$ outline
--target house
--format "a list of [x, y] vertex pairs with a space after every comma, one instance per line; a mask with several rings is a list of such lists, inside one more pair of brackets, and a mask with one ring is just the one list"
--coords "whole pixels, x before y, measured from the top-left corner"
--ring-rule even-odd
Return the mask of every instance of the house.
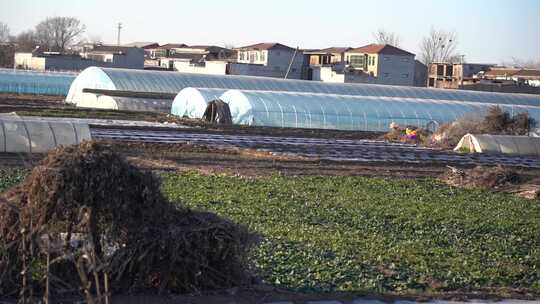
[[428, 76], [428, 67], [423, 63], [418, 60], [415, 60], [414, 79], [414, 86], [419, 87], [425, 87], [427, 86]]
[[462, 85], [459, 86], [459, 89], [480, 91], [506, 93], [540, 94], [540, 69], [533, 69], [506, 67], [491, 67], [474, 75], [474, 82], [466, 82]]
[[14, 58], [14, 67], [21, 69], [46, 70], [70, 70], [79, 71], [91, 66], [120, 68], [137, 69], [144, 69], [144, 52], [143, 48], [119, 46], [97, 44], [90, 47], [84, 47], [80, 53], [73, 53], [67, 54], [56, 52], [40, 52], [39, 50], [31, 53], [15, 53]]
[[310, 66], [330, 65], [341, 64], [345, 62], [345, 53], [353, 49], [349, 47], [331, 47], [327, 48], [318, 50], [304, 50], [305, 61], [309, 63]]
[[300, 50], [278, 43], [260, 43], [235, 49], [237, 52], [237, 58], [236, 62], [229, 65], [229, 74], [271, 77], [295, 79], [303, 79], [307, 70], [305, 65], [304, 56]]
[[401, 85], [410, 86], [414, 85], [415, 63], [415, 54], [406, 51], [396, 47], [386, 44], [371, 44], [366, 46], [348, 50], [345, 54], [345, 60], [352, 69], [364, 72], [375, 78], [375, 83], [391, 85]]
[[429, 65], [428, 74], [428, 87], [453, 89], [457, 89], [462, 85], [476, 82], [475, 75], [483, 71], [489, 70], [494, 65], [490, 64], [460, 63], [433, 63]]
[[478, 78], [496, 81], [496, 80], [503, 81], [512, 81], [516, 84], [521, 85], [527, 85], [536, 87], [540, 87], [540, 69], [516, 68], [494, 67], [482, 73], [477, 74]]
[[154, 50], [152, 58], [158, 60], [160, 67], [172, 70], [182, 71], [175, 68], [175, 64], [180, 68], [186, 65], [175, 63], [202, 64], [207, 61], [220, 60], [228, 61], [231, 60], [235, 60], [235, 52], [229, 49], [217, 46], [209, 45], [199, 45], [189, 46], [185, 44], [166, 44]]

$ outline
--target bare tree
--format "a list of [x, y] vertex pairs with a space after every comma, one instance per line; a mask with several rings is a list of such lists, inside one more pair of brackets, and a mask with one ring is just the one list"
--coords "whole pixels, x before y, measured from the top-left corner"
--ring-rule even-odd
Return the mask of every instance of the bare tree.
[[85, 27], [78, 19], [70, 17], [51, 17], [53, 18], [48, 18], [37, 25], [35, 30], [37, 38], [41, 45], [46, 46], [48, 50], [55, 51], [64, 52], [69, 46], [75, 42], [76, 38], [80, 36], [85, 31]]
[[540, 61], [529, 60], [525, 60], [517, 58], [514, 57], [510, 62], [503, 62], [502, 65], [505, 66], [509, 66], [519, 68], [521, 68], [540, 69]]
[[12, 39], [15, 42], [17, 51], [24, 52], [29, 52], [35, 49], [39, 44], [39, 43], [33, 30], [29, 30], [20, 33]]
[[0, 42], [8, 42], [9, 40], [10, 34], [10, 30], [7, 24], [0, 22]]
[[437, 30], [432, 28], [430, 34], [422, 40], [420, 47], [420, 59], [424, 64], [428, 65], [434, 62], [455, 62], [459, 61], [463, 58], [456, 53], [456, 49], [458, 44], [456, 33], [442, 30]]
[[383, 29], [378, 29], [377, 31], [373, 33], [374, 38], [378, 44], [388, 44], [397, 47], [401, 46], [400, 45], [400, 35], [394, 32], [389, 32]]

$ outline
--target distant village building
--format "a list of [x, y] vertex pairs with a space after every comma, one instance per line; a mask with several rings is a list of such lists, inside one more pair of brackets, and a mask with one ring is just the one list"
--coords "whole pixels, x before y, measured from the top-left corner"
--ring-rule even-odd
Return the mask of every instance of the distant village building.
[[91, 66], [136, 69], [144, 69], [144, 51], [142, 48], [134, 47], [116, 46], [96, 44], [98, 45], [91, 45], [79, 46], [76, 53], [66, 54], [55, 52], [44, 52], [36, 51], [28, 53], [15, 53], [14, 58], [14, 67], [20, 69], [43, 70], [78, 71]]
[[304, 55], [306, 58], [306, 62], [308, 62], [310, 66], [325, 66], [330, 65], [345, 64], [345, 53], [353, 49], [349, 47], [331, 47], [326, 49], [314, 50], [304, 50]]
[[294, 79], [304, 79], [307, 71], [307, 64], [304, 60], [304, 56], [302, 51], [279, 43], [260, 43], [235, 49], [237, 52], [237, 58], [236, 63], [230, 63], [228, 73], [234, 75], [244, 75], [283, 78]]
[[366, 83], [392, 85], [417, 86], [425, 86], [426, 81], [421, 82], [423, 77], [425, 67], [415, 61], [415, 55], [399, 48], [385, 44], [372, 44], [357, 48], [331, 48], [319, 50], [309, 50], [305, 52], [310, 64], [310, 71], [308, 79], [326, 82], [349, 83]]
[[462, 85], [466, 84], [475, 83], [476, 79], [475, 75], [480, 72], [489, 70], [494, 65], [488, 64], [460, 63], [433, 63], [429, 66], [428, 87], [438, 88], [457, 89]]

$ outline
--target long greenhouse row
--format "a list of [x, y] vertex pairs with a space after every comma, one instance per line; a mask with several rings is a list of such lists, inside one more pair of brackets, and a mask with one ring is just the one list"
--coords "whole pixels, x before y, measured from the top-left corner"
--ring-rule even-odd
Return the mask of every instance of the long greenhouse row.
[[190, 74], [170, 72], [118, 69], [91, 67], [77, 75], [65, 73], [35, 72], [0, 69], [0, 92], [58, 95], [66, 95], [66, 102], [82, 107], [137, 111], [147, 111], [171, 113], [181, 117], [202, 118], [210, 101], [220, 100], [227, 104], [230, 110], [232, 122], [236, 124], [261, 126], [376, 131], [386, 131], [390, 123], [394, 122], [403, 125], [434, 128], [443, 123], [455, 120], [466, 115], [481, 115], [490, 107], [497, 105], [510, 112], [528, 112], [531, 117], [540, 120], [540, 96], [534, 95], [495, 93], [365, 84], [343, 84], [244, 76]]
[[0, 69], [0, 93], [30, 94], [35, 95], [53, 95], [66, 96], [72, 83], [75, 79], [77, 75], [75, 73], [55, 72], [43, 72], [8, 69]]

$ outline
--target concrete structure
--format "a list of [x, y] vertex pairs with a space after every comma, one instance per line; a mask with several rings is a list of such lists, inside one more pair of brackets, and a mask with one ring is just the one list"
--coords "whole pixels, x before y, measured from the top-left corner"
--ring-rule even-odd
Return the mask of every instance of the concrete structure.
[[326, 49], [314, 50], [304, 50], [305, 61], [311, 66], [332, 65], [341, 64], [345, 64], [345, 53], [353, 49], [349, 47], [331, 47]]
[[456, 89], [461, 85], [472, 83], [476, 82], [475, 75], [480, 72], [489, 70], [494, 65], [488, 64], [458, 63], [433, 63], [429, 66], [428, 77], [428, 87]]
[[374, 83], [392, 85], [399, 85], [410, 86], [414, 85], [415, 63], [415, 54], [406, 51], [390, 45], [384, 44], [371, 44], [366, 46], [350, 50], [345, 53], [345, 59], [347, 63], [351, 68], [365, 73], [375, 78]]
[[28, 53], [15, 53], [14, 60], [14, 67], [20, 69], [43, 70], [67, 70], [79, 71], [91, 66], [120, 68], [137, 69], [144, 69], [144, 51], [142, 48], [130, 47], [124, 47], [104, 45], [94, 45], [93, 49], [85, 49], [78, 54], [61, 54], [56, 52]]
[[[150, 49], [149, 59], [156, 60], [159, 67], [170, 70], [176, 70], [175, 66], [175, 62], [181, 64], [176, 65], [180, 68], [186, 67], [185, 62], [192, 64], [203, 64], [208, 61], [236, 61], [236, 55], [234, 51], [223, 47], [208, 45], [201, 45], [189, 46], [185, 44], [165, 44], [165, 45]], [[191, 72], [191, 68], [187, 67], [187, 71], [181, 70], [177, 70], [181, 72]]]
[[304, 60], [304, 55], [301, 51], [279, 43], [260, 43], [235, 49], [237, 52], [237, 63], [231, 63], [229, 67], [229, 74], [236, 75], [263, 76], [268, 77], [295, 79], [302, 79], [306, 77], [307, 71], [307, 65]]

